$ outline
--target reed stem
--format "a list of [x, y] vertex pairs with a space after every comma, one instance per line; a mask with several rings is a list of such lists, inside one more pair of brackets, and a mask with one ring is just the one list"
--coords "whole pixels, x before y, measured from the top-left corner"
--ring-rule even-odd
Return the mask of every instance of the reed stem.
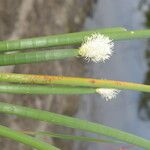
[[92, 94], [96, 93], [96, 89], [95, 88], [91, 88], [75, 87], [70, 87], [58, 86], [60, 87], [48, 86], [32, 85], [23, 85], [17, 84], [19, 85], [11, 84], [0, 84], [0, 93], [15, 94], [45, 94], [43, 95], [48, 94], [64, 94], [68, 95], [77, 94]]
[[111, 143], [118, 144], [122, 144], [123, 142], [112, 140], [101, 139], [95, 138], [84, 136], [77, 136], [66, 134], [62, 134], [49, 132], [37, 131], [39, 132], [25, 131], [20, 131], [20, 132], [28, 135], [35, 136], [39, 135], [42, 136], [46, 136], [50, 137], [55, 138], [66, 140], [72, 140], [86, 142], [90, 142], [105, 143]]
[[7, 127], [0, 125], [0, 136], [11, 139], [24, 144], [29, 146], [33, 148], [36, 148], [38, 150], [59, 150], [59, 149], [51, 145], [41, 141], [37, 139], [27, 135], [13, 130]]
[[150, 30], [142, 30], [126, 31], [123, 27], [122, 30], [115, 31], [115, 30], [111, 28], [112, 29], [100, 29], [88, 31], [72, 33], [58, 35], [54, 35], [50, 36], [33, 38], [17, 40], [9, 41], [1, 41], [0, 44], [0, 50], [1, 52], [6, 51], [20, 50], [32, 48], [32, 49], [36, 48], [49, 47], [54, 46], [73, 45], [77, 45], [82, 43], [85, 37], [85, 36], [89, 36], [94, 33], [99, 33], [109, 37], [110, 38], [115, 41], [122, 40], [127, 40], [143, 38], [150, 38]]
[[0, 41], [0, 52], [9, 51], [19, 50], [39, 48], [45, 47], [56, 46], [68, 45], [77, 44], [81, 43], [81, 42], [85, 36], [89, 36], [90, 35], [93, 33], [100, 33], [102, 34], [116, 32], [125, 32], [126, 30], [125, 28], [117, 27], [113, 28], [109, 28], [99, 29], [89, 31], [85, 31], [81, 32], [72, 33], [57, 35], [53, 35], [42, 37], [37, 37], [33, 38], [23, 39], [8, 41]]
[[67, 58], [76, 57], [79, 55], [78, 50], [76, 49], [63, 49], [61, 50], [57, 50], [41, 51], [28, 52], [20, 53], [6, 54], [0, 55], [0, 66], [14, 65], [21, 64], [34, 63], [43, 62], [51, 60], [59, 60]]
[[49, 112], [31, 108], [27, 107], [23, 107], [21, 106], [4, 103], [0, 102], [0, 112], [3, 113], [15, 115], [19, 116], [26, 117], [38, 120], [43, 121], [50, 123], [56, 124], [57, 125], [61, 125], [67, 127], [78, 129], [90, 132], [95, 133], [99, 135], [103, 135], [115, 138], [121, 141], [127, 142], [128, 143], [133, 144], [142, 148], [144, 148], [148, 150], [150, 150], [150, 141], [141, 137], [119, 130], [100, 124], [87, 121], [75, 118], [69, 117], [62, 115], [57, 114]]
[[89, 78], [70, 77], [58, 76], [39, 75], [28, 74], [24, 74], [6, 73], [0, 73], [0, 82], [5, 82], [20, 83], [37, 84], [49, 84], [49, 85], [53, 84], [60, 85], [86, 87], [103, 88], [110, 88], [124, 90], [132, 90], [144, 92], [150, 92], [150, 85], [147, 85], [135, 83], [129, 82], [125, 82], [110, 80], [104, 80]]

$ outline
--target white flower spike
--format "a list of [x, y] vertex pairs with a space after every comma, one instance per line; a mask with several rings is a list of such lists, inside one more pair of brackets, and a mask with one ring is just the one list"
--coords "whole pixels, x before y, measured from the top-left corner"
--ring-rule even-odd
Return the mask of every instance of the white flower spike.
[[79, 54], [83, 57], [84, 57], [88, 60], [92, 60], [94, 62], [104, 62], [109, 59], [112, 54], [114, 45], [113, 41], [108, 37], [104, 35], [100, 34], [95, 34], [97, 33], [93, 34], [90, 37], [86, 37], [84, 42], [82, 44], [80, 48], [79, 49]]
[[106, 98], [106, 101], [108, 101], [116, 97], [116, 96], [120, 91], [121, 90], [113, 89], [99, 88], [95, 90], [97, 91], [96, 92], [101, 95], [105, 100]]

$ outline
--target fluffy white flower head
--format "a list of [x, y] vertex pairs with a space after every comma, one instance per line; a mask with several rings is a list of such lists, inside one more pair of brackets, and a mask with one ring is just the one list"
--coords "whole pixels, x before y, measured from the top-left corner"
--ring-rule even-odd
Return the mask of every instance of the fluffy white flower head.
[[96, 89], [96, 92], [101, 95], [105, 100], [106, 98], [106, 101], [108, 101], [116, 97], [116, 96], [120, 91], [121, 90], [113, 89], [99, 88], [100, 89]]
[[101, 34], [97, 34], [95, 33], [90, 36], [85, 38], [85, 41], [84, 41], [79, 49], [79, 53], [83, 58], [84, 56], [87, 60], [91, 60], [95, 62], [104, 62], [109, 59], [112, 54], [114, 45], [113, 41], [108, 37], [106, 36]]

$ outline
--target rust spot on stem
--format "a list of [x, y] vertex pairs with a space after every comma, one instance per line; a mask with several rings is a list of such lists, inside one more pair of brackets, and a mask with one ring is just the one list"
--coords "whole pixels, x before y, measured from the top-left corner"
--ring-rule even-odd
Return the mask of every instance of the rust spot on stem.
[[90, 79], [89, 82], [93, 84], [99, 83], [98, 82], [98, 80], [94, 79]]
[[47, 84], [49, 83], [50, 84], [55, 80], [62, 80], [63, 78], [63, 76], [55, 76], [41, 75], [30, 75], [29, 77], [30, 79], [30, 83], [31, 81], [34, 85], [34, 83], [44, 84], [48, 83]]
[[130, 85], [131, 86], [133, 84], [126, 82], [116, 81], [112, 81], [113, 84], [120, 87], [129, 86]]

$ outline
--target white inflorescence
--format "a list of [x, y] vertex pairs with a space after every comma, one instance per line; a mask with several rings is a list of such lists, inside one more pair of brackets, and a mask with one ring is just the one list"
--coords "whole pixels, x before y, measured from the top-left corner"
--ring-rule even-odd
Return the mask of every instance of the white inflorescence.
[[84, 41], [79, 49], [79, 54], [84, 57], [88, 60], [91, 60], [95, 62], [105, 62], [105, 60], [109, 59], [112, 54], [113, 50], [112, 50], [114, 45], [113, 41], [106, 36], [99, 34], [95, 34], [97, 33], [91, 35], [91, 36], [86, 38], [85, 41]]
[[96, 89], [96, 92], [102, 96], [102, 97], [106, 99], [106, 101], [108, 101], [116, 97], [116, 96], [120, 91], [121, 90], [113, 89], [99, 88], [100, 89]]

